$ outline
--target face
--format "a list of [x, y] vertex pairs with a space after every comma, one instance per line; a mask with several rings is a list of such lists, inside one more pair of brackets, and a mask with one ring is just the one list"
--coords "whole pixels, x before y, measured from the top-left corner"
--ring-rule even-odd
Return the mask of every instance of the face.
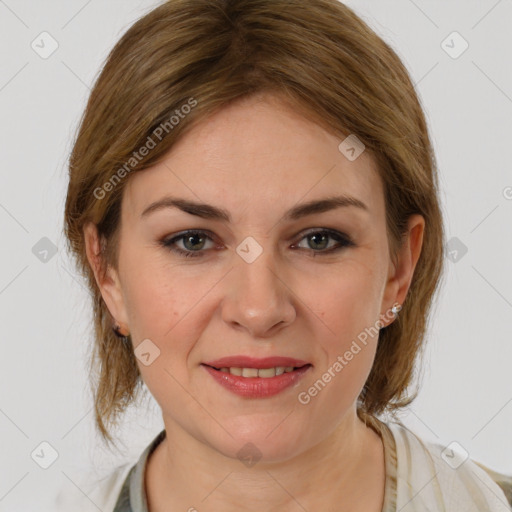
[[[118, 271], [110, 270], [110, 279], [98, 284], [112, 316], [129, 330], [136, 354], [145, 353], [145, 362], [136, 359], [144, 381], [161, 408], [165, 424], [234, 459], [242, 446], [251, 441], [268, 461], [285, 460], [323, 441], [355, 411], [355, 404], [372, 367], [379, 335], [361, 335], [393, 321], [389, 313], [393, 303], [404, 301], [421, 243], [422, 219], [411, 219], [411, 241], [400, 255], [400, 265], [391, 264], [386, 229], [383, 187], [373, 162], [366, 151], [352, 162], [338, 149], [341, 140], [280, 103], [277, 97], [259, 96], [236, 103], [195, 127], [171, 149], [164, 162], [131, 176], [123, 194]], [[274, 382], [253, 385], [266, 379], [253, 377], [244, 385], [242, 376], [229, 380], [225, 372], [211, 369], [204, 365], [224, 357], [241, 355], [258, 359], [280, 356], [297, 360], [260, 366], [309, 366], [268, 379]], [[324, 208], [297, 209], [307, 204], [335, 197], [352, 197], [355, 204], [339, 204]], [[210, 206], [193, 208], [188, 205], [154, 205], [166, 197]], [[217, 366], [259, 366], [235, 362]]]

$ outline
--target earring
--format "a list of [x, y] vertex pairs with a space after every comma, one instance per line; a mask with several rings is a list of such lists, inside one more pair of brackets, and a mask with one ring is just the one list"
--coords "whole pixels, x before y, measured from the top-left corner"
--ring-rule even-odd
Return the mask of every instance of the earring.
[[116, 336], [121, 339], [124, 343], [128, 343], [129, 339], [129, 333], [125, 334], [121, 333], [120, 330], [120, 325], [116, 323], [115, 324], [112, 328], [113, 331]]
[[[402, 305], [398, 303], [396, 303], [392, 306], [391, 311], [394, 315], [394, 319], [396, 319], [398, 315], [402, 308]], [[379, 331], [384, 328], [391, 324], [387, 324], [389, 325], [383, 326], [384, 325], [379, 326]]]
[[392, 308], [391, 310], [395, 317], [397, 317], [399, 312], [401, 311], [402, 307], [399, 303], [395, 303]]

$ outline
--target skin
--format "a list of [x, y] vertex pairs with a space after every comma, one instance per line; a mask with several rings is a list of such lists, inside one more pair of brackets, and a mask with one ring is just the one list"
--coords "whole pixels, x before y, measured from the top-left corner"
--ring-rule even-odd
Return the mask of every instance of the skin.
[[[349, 347], [358, 334], [381, 320], [383, 326], [393, 321], [389, 311], [395, 302], [404, 303], [421, 249], [425, 219], [416, 215], [409, 220], [409, 232], [395, 266], [390, 260], [386, 230], [383, 186], [368, 151], [351, 162], [338, 149], [341, 139], [287, 107], [278, 97], [264, 94], [240, 101], [197, 125], [174, 146], [162, 163], [131, 176], [123, 193], [118, 270], [110, 268], [106, 279], [100, 278], [97, 234], [93, 224], [85, 227], [87, 253], [103, 297], [113, 317], [131, 334], [134, 346], [149, 338], [161, 353], [148, 367], [137, 360], [143, 380], [161, 408], [167, 436], [149, 459], [145, 479], [150, 511], [178, 510], [223, 511], [299, 510], [376, 511], [382, 510], [385, 476], [383, 445], [379, 436], [356, 417], [356, 402], [371, 369], [379, 336], [369, 337], [367, 344], [306, 406], [298, 402], [298, 393], [307, 390]], [[282, 355], [304, 359], [314, 365], [297, 385], [271, 397], [256, 399], [238, 397], [222, 387], [200, 366], [202, 362], [238, 353], [259, 357]], [[141, 219], [142, 210], [167, 194], [227, 209], [233, 222], [199, 218], [176, 208], [160, 209]], [[293, 221], [281, 221], [285, 212], [297, 204], [333, 195], [348, 194], [366, 203], [368, 212], [349, 205]], [[207, 230], [214, 240], [180, 240], [174, 244], [183, 250], [203, 252], [201, 257], [181, 257], [158, 243], [188, 229]], [[338, 240], [306, 237], [327, 227], [348, 235], [355, 244], [322, 256]], [[248, 235], [254, 238], [264, 251], [253, 263], [246, 263], [235, 250]], [[249, 441], [263, 454], [257, 464], [246, 468], [236, 454]]]

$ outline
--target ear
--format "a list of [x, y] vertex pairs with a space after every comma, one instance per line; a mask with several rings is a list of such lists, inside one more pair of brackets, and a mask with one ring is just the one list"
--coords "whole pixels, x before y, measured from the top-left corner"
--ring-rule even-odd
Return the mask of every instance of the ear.
[[84, 238], [87, 258], [94, 274], [96, 282], [113, 320], [122, 326], [129, 326], [125, 303], [122, 292], [120, 280], [117, 271], [111, 266], [107, 264], [103, 248], [103, 241], [100, 241], [96, 225], [90, 221], [83, 227]]
[[417, 214], [410, 217], [408, 223], [408, 231], [404, 237], [403, 243], [398, 252], [396, 262], [390, 262], [388, 278], [382, 304], [383, 309], [381, 315], [385, 326], [391, 324], [389, 313], [394, 303], [403, 304], [411, 284], [415, 268], [421, 252], [425, 223], [424, 217]]

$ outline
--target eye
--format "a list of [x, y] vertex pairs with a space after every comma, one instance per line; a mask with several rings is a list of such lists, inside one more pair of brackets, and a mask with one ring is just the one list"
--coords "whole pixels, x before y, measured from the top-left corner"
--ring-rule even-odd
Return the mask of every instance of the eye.
[[[301, 247], [299, 243], [297, 247], [308, 250], [308, 249], [313, 251], [313, 256], [317, 255], [314, 253], [325, 254], [330, 254], [338, 251], [345, 247], [350, 247], [355, 245], [351, 239], [345, 234], [329, 229], [322, 229], [320, 230], [313, 230], [306, 234], [301, 240], [306, 240], [306, 242], [309, 247]], [[329, 246], [329, 239], [334, 240], [338, 243], [333, 246]]]
[[[191, 230], [167, 240], [163, 240], [159, 243], [178, 255], [186, 257], [196, 257], [201, 256], [201, 249], [203, 249], [205, 245], [205, 241], [208, 240], [213, 243], [213, 239], [203, 231], [195, 230]], [[176, 246], [177, 242], [182, 242], [184, 249], [182, 249]]]
[[[196, 230], [188, 230], [169, 239], [164, 239], [159, 242], [162, 246], [180, 256], [187, 257], [202, 257], [205, 249], [211, 249], [215, 247], [213, 238], [204, 231]], [[328, 229], [317, 229], [309, 232], [299, 240], [307, 240], [309, 247], [301, 247], [300, 244], [291, 246], [293, 248], [297, 247], [302, 250], [310, 251], [313, 256], [330, 254], [338, 251], [346, 247], [355, 246], [355, 243], [346, 235], [337, 231]], [[328, 239], [338, 242], [333, 246], [329, 245]], [[206, 247], [208, 241], [214, 246]], [[183, 248], [177, 247], [177, 243], [181, 243]]]

